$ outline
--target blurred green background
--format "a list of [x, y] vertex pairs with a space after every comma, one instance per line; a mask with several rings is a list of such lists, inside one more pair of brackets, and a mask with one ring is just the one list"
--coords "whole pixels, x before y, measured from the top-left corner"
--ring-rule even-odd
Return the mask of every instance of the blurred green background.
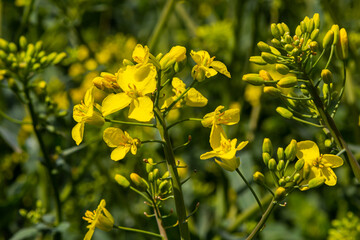
[[[157, 232], [156, 222], [142, 213], [151, 211], [139, 196], [120, 187], [113, 179], [116, 172], [127, 176], [134, 171], [145, 176], [145, 165], [141, 159], [151, 157], [157, 161], [162, 161], [162, 148], [152, 145], [144, 145], [137, 156], [127, 155], [124, 160], [117, 162], [110, 160], [110, 150], [103, 141], [98, 127], [86, 126], [84, 144], [77, 148], [71, 137], [71, 128], [76, 124], [72, 117], [72, 107], [81, 101], [93, 78], [103, 71], [115, 73], [122, 64], [123, 59], [131, 59], [132, 50], [138, 42], [146, 46], [166, 2], [162, 0], [0, 0], [0, 37], [16, 43], [22, 34], [31, 42], [42, 40], [46, 51], [66, 52], [68, 56], [62, 65], [51, 67], [35, 77], [37, 82], [46, 81], [47, 101], [65, 115], [48, 117], [48, 130], [45, 137], [47, 147], [56, 165], [64, 212], [63, 221], [58, 227], [53, 227], [55, 212], [46, 171], [39, 161], [39, 147], [29, 125], [19, 126], [0, 116], [0, 239], [49, 239], [59, 230], [66, 239], [82, 239], [86, 232], [86, 222], [81, 219], [87, 209], [94, 210], [102, 198], [107, 200], [107, 209], [114, 215], [115, 224]], [[304, 17], [319, 13], [321, 18], [320, 40], [333, 23], [347, 29], [350, 45], [347, 86], [343, 100], [335, 119], [338, 127], [358, 159], [360, 158], [359, 99], [360, 92], [358, 67], [360, 63], [360, 2], [355, 0], [334, 1], [278, 0], [193, 0], [189, 1], [177, 1], [152, 53], [166, 53], [175, 45], [186, 46], [188, 55], [191, 50], [205, 50], [227, 65], [233, 78], [229, 79], [219, 75], [200, 84], [197, 89], [210, 100], [206, 107], [197, 109], [186, 108], [179, 110], [180, 118], [191, 117], [201, 118], [219, 105], [241, 107], [240, 124], [226, 128], [229, 137], [251, 142], [240, 154], [242, 171], [250, 182], [255, 171], [264, 169], [261, 157], [261, 145], [264, 137], [271, 138], [275, 147], [285, 147], [293, 138], [297, 140], [316, 140], [322, 151], [327, 151], [324, 145], [325, 134], [317, 129], [284, 119], [275, 112], [275, 108], [281, 104], [278, 100], [262, 95], [261, 88], [248, 85], [241, 81], [243, 74], [259, 70], [247, 62], [250, 56], [259, 54], [256, 44], [259, 40], [267, 42], [271, 41], [270, 24], [276, 22], [285, 22], [293, 32], [295, 28]], [[177, 152], [177, 157], [189, 166], [182, 174], [182, 178], [191, 177], [183, 186], [186, 204], [190, 212], [199, 201], [201, 206], [189, 223], [193, 239], [244, 239], [255, 225], [260, 216], [253, 198], [237, 174], [224, 171], [212, 161], [200, 161], [199, 156], [210, 149], [208, 141], [210, 130], [191, 122], [172, 129], [174, 146], [181, 145], [191, 134], [192, 140], [189, 146]], [[354, 223], [359, 223], [360, 205], [359, 183], [354, 180], [347, 166], [337, 169], [338, 183], [335, 187], [325, 187], [305, 192], [294, 192], [286, 201], [286, 206], [277, 208], [261, 233], [259, 239], [273, 240], [328, 239], [360, 239], [360, 230]], [[8, 88], [7, 81], [0, 76], [0, 110], [16, 119], [30, 119], [27, 111]], [[115, 231], [107, 233], [97, 229], [92, 239], [151, 239], [139, 234]], [[124, 127], [133, 136], [148, 138], [155, 134], [145, 129]], [[168, 230], [169, 239], [177, 239], [177, 227]], [[189, 68], [183, 71], [183, 81], [190, 82]], [[173, 225], [177, 219], [172, 216], [165, 220], [165, 225]], [[265, 189], [254, 185], [256, 190], [262, 197], [266, 196]], [[165, 207], [165, 212], [175, 208], [170, 199]], [[337, 234], [341, 237], [330, 238], [329, 232], [332, 227]], [[188, 65], [193, 66], [194, 62], [188, 57]]]

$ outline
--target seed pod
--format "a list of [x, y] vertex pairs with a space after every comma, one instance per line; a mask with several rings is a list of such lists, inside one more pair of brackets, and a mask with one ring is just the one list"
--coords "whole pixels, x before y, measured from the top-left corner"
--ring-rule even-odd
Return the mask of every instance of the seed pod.
[[119, 174], [116, 174], [115, 177], [115, 181], [120, 185], [125, 188], [129, 187], [130, 183], [125, 177]]
[[273, 97], [279, 97], [281, 94], [281, 90], [277, 88], [270, 86], [265, 86], [263, 90], [265, 94], [267, 94]]
[[337, 44], [337, 43], [339, 40], [339, 33], [340, 35], [339, 30], [339, 26], [335, 24], [333, 25], [332, 25], [331, 29], [334, 33], [333, 45]]
[[321, 73], [321, 77], [326, 84], [329, 84], [333, 82], [333, 76], [330, 70], [326, 69], [323, 69]]
[[265, 62], [270, 63], [268, 64], [273, 64], [277, 62], [277, 57], [271, 53], [263, 52], [262, 51], [261, 56]]
[[320, 18], [318, 13], [315, 13], [313, 16], [314, 21], [314, 25], [315, 29], [318, 29], [320, 25]]
[[310, 38], [313, 40], [314, 40], [318, 37], [319, 33], [319, 29], [317, 29], [313, 30], [313, 32], [311, 34]]
[[253, 174], [253, 178], [256, 183], [263, 184], [265, 182], [265, 178], [263, 174], [260, 172], [258, 171]]
[[270, 159], [271, 159], [271, 155], [267, 152], [263, 152], [262, 155], [263, 161], [266, 166], [267, 166]]
[[288, 26], [283, 22], [282, 21], [281, 25], [286, 35], [286, 33], [289, 33], [290, 35], [290, 30]]
[[134, 173], [131, 173], [130, 176], [130, 178], [134, 184], [135, 184], [138, 189], [138, 190], [143, 191], [145, 192], [149, 187], [148, 183], [144, 180], [146, 179], [141, 178], [138, 174]]
[[293, 161], [295, 159], [297, 150], [297, 141], [293, 139], [292, 139], [289, 145], [286, 147], [285, 152], [285, 160], [289, 161]]
[[276, 64], [276, 69], [280, 74], [285, 75], [289, 73], [289, 69], [286, 65], [282, 64]]
[[320, 186], [324, 184], [325, 180], [325, 178], [323, 177], [316, 177], [318, 178], [314, 178], [309, 181], [308, 186], [309, 184], [309, 189], [312, 189]]
[[278, 187], [275, 192], [275, 199], [276, 201], [280, 201], [284, 199], [286, 195], [286, 189], [282, 187]]
[[261, 65], [265, 65], [267, 64], [263, 59], [261, 56], [251, 56], [249, 60], [250, 62], [256, 64]]
[[276, 113], [277, 111], [281, 116], [285, 118], [290, 119], [293, 117], [293, 113], [288, 110], [288, 109], [281, 107], [277, 107], [276, 109]]
[[274, 23], [272, 24], [271, 25], [271, 32], [274, 38], [278, 38], [277, 39], [281, 37], [279, 36], [281, 36], [278, 28], [276, 24]]
[[263, 153], [268, 153], [271, 157], [273, 154], [273, 146], [271, 140], [268, 138], [264, 138], [263, 145], [262, 144], [262, 149]]
[[256, 86], [260, 86], [263, 85], [264, 81], [264, 79], [258, 74], [247, 74], [243, 76], [242, 80], [246, 82]]
[[277, 151], [278, 160], [284, 160], [285, 159], [284, 150], [282, 147], [279, 147], [277, 150]]
[[268, 166], [269, 170], [273, 171], [276, 170], [277, 164], [275, 159], [273, 158], [271, 158], [268, 163]]
[[323, 48], [325, 49], [330, 46], [331, 42], [332, 43], [334, 39], [334, 32], [331, 30], [329, 30], [326, 34], [324, 38], [323, 39]]
[[296, 83], [298, 82], [296, 77], [294, 76], [289, 76], [285, 77], [279, 80], [279, 82], [277, 82], [277, 85], [283, 88], [288, 88], [293, 87], [298, 84]]
[[260, 51], [263, 52], [271, 52], [270, 47], [268, 44], [262, 41], [259, 41], [257, 45]]
[[298, 171], [302, 170], [305, 164], [305, 160], [303, 159], [299, 159], [295, 164], [295, 170]]
[[344, 60], [348, 58], [348, 38], [346, 30], [343, 27], [340, 31], [339, 40], [337, 44], [336, 45], [336, 52], [339, 59]]

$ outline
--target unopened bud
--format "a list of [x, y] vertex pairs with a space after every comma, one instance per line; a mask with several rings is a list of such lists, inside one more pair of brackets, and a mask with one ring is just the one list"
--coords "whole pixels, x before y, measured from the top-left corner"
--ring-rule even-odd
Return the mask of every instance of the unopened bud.
[[273, 158], [271, 158], [268, 163], [268, 166], [269, 170], [273, 171], [276, 170], [277, 164], [275, 159]]
[[281, 34], [280, 36], [280, 32], [276, 24], [274, 23], [272, 24], [271, 25], [271, 32], [274, 38], [280, 38]]
[[273, 64], [277, 62], [277, 58], [274, 54], [265, 52], [263, 52], [262, 51], [261, 56], [265, 62], [270, 63], [268, 64]]
[[309, 189], [312, 189], [320, 186], [324, 184], [325, 180], [325, 178], [323, 177], [316, 177], [318, 178], [314, 178], [309, 181], [308, 184]]
[[285, 118], [290, 119], [293, 117], [293, 113], [288, 110], [288, 109], [281, 107], [277, 107], [276, 109], [276, 113], [277, 111], [281, 116]]
[[344, 60], [348, 58], [348, 38], [346, 30], [343, 28], [341, 28], [340, 31], [339, 40], [336, 46], [336, 52], [339, 59]]
[[149, 173], [153, 170], [154, 166], [153, 165], [153, 159], [151, 158], [147, 158], [149, 159], [145, 159], [147, 160], [146, 167], [146, 172]]
[[2, 38], [0, 38], [0, 49], [4, 50], [5, 51], [9, 50], [8, 49], [8, 42]]
[[266, 166], [267, 166], [270, 159], [271, 159], [271, 155], [267, 152], [263, 152], [262, 155], [263, 161]]
[[38, 41], [37, 43], [36, 41], [35, 48], [36, 52], [40, 52], [43, 46], [43, 42], [42, 41]]
[[297, 182], [299, 181], [301, 176], [300, 177], [300, 173], [296, 173], [294, 176], [294, 181]]
[[313, 30], [313, 32], [311, 33], [311, 37], [309, 37], [313, 40], [314, 40], [318, 37], [319, 33], [319, 29], [317, 29]]
[[339, 26], [335, 24], [333, 25], [332, 25], [331, 29], [334, 33], [333, 45], [337, 44], [337, 43], [339, 40], [339, 33], [340, 35], [339, 30]]
[[284, 186], [286, 185], [286, 182], [284, 178], [280, 178], [282, 179], [279, 179], [278, 184], [279, 182], [279, 185], [283, 187]]
[[281, 79], [277, 82], [277, 85], [283, 88], [287, 88], [294, 87], [298, 82], [296, 77], [294, 76], [288, 76], [286, 77], [285, 77]]
[[253, 178], [256, 183], [263, 184], [265, 180], [265, 178], [263, 174], [260, 172], [258, 171], [253, 174]]
[[280, 51], [275, 48], [271, 46], [270, 47], [271, 53], [278, 56], [282, 56], [281, 55]]
[[264, 79], [258, 74], [247, 74], [243, 76], [242, 80], [246, 82], [256, 86], [260, 86], [263, 85], [264, 81]]
[[286, 195], [286, 189], [282, 187], [278, 187], [275, 192], [275, 199], [276, 201], [280, 201], [284, 199]]
[[281, 90], [277, 88], [270, 86], [265, 86], [263, 90], [265, 94], [267, 94], [273, 97], [279, 97], [281, 94]]
[[119, 174], [116, 174], [115, 177], [115, 181], [120, 185], [125, 188], [129, 187], [130, 183], [125, 177]]
[[318, 43], [315, 41], [311, 41], [310, 43], [310, 47], [311, 51], [316, 52], [318, 47]]
[[154, 174], [155, 173], [152, 172], [148, 173], [148, 181], [152, 183], [153, 181], [154, 183]]
[[306, 23], [303, 21], [301, 21], [300, 24], [301, 32], [304, 33], [307, 31]]
[[289, 52], [293, 50], [294, 48], [294, 46], [290, 44], [286, 44], [284, 48], [285, 48], [285, 50]]
[[268, 44], [262, 41], [259, 41], [257, 45], [260, 51], [263, 52], [271, 52], [270, 47]]
[[299, 38], [301, 36], [302, 32], [300, 25], [298, 25], [295, 31], [295, 33]]
[[262, 144], [262, 149], [263, 153], [268, 153], [271, 157], [273, 154], [273, 146], [271, 140], [268, 138], [264, 138], [263, 145]]
[[276, 69], [280, 74], [284, 75], [288, 74], [289, 70], [289, 69], [286, 65], [282, 64], [276, 64]]
[[282, 21], [281, 25], [285, 33], [286, 35], [286, 33], [290, 33], [290, 30], [288, 26], [283, 22]]
[[325, 147], [329, 147], [327, 148], [331, 147], [332, 143], [331, 139], [326, 139], [324, 142]]
[[285, 165], [285, 161], [283, 160], [279, 160], [278, 164], [277, 165], [277, 169], [278, 171], [282, 171], [284, 169]]
[[307, 31], [308, 33], [312, 33], [312, 32], [314, 29], [314, 20], [312, 19], [311, 18], [307, 24]]
[[62, 52], [58, 54], [57, 55], [54, 60], [53, 63], [53, 64], [57, 64], [61, 62], [66, 56], [66, 53], [64, 52]]
[[273, 81], [273, 80], [270, 74], [265, 70], [261, 70], [259, 71], [259, 75], [265, 82], [269, 81]]
[[321, 77], [325, 83], [329, 84], [333, 82], [333, 76], [330, 70], [326, 69], [323, 69], [321, 73]]
[[144, 180], [146, 179], [141, 178], [138, 174], [134, 173], [131, 173], [130, 176], [130, 178], [135, 185], [138, 189], [138, 190], [142, 191], [146, 191], [149, 187], [148, 183]]
[[278, 160], [284, 160], [285, 159], [284, 150], [282, 147], [279, 147], [277, 150], [277, 151]]
[[299, 159], [295, 164], [295, 170], [298, 171], [302, 170], [305, 164], [305, 160], [303, 159]]
[[159, 168], [158, 170], [157, 168], [153, 170], [154, 178], [155, 180], [159, 178]]
[[318, 29], [320, 25], [320, 17], [318, 13], [315, 13], [313, 16], [314, 21], [314, 25], [315, 29]]
[[295, 158], [297, 150], [297, 141], [293, 139], [292, 139], [289, 145], [286, 147], [285, 152], [285, 160], [289, 161], [293, 161]]
[[8, 44], [9, 51], [15, 53], [13, 52], [17, 52], [17, 47], [15, 43], [11, 42]]
[[263, 59], [261, 56], [251, 56], [249, 60], [250, 62], [256, 64], [261, 65], [265, 65], [267, 64]]
[[19, 44], [22, 49], [25, 49], [27, 44], [27, 41], [25, 37], [23, 36], [21, 36], [19, 40]]
[[278, 39], [274, 38], [271, 40], [271, 43], [276, 47], [282, 47], [281, 43]]
[[325, 49], [330, 46], [331, 42], [332, 43], [334, 39], [334, 32], [331, 30], [329, 30], [326, 34], [324, 38], [323, 39], [323, 48]]
[[167, 190], [166, 188], [168, 187], [168, 183], [170, 183], [166, 180], [165, 180], [161, 182], [159, 186], [159, 190], [162, 194], [163, 193]]

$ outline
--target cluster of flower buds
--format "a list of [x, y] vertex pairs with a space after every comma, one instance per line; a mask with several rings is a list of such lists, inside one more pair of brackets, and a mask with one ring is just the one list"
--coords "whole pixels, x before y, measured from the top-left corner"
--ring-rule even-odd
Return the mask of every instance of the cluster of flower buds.
[[57, 64], [63, 60], [66, 56], [65, 52], [58, 53], [54, 52], [47, 55], [43, 49], [43, 45], [42, 41], [39, 41], [34, 44], [28, 43], [26, 38], [23, 36], [21, 36], [18, 45], [13, 42], [8, 42], [0, 37], [0, 70], [5, 69], [6, 71], [6, 75], [11, 75], [19, 77], [23, 79], [28, 77], [30, 73], [36, 72], [41, 70], [53, 64]]

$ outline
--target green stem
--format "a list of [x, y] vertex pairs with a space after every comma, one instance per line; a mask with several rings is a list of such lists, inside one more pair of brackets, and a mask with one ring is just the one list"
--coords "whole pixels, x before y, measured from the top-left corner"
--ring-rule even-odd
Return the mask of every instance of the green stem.
[[150, 232], [144, 230], [131, 228], [120, 226], [116, 226], [115, 224], [113, 227], [117, 229], [131, 232], [135, 232], [144, 234], [152, 236], [158, 237], [162, 239], [164, 238], [159, 234], [151, 232]]
[[[168, 240], [167, 234], [163, 223], [162, 217], [160, 211], [160, 210], [151, 194], [147, 191], [147, 193], [152, 202], [154, 206], [154, 212], [158, 227], [160, 234], [163, 238], [164, 240]], [[154, 195], [155, 197], [155, 194]]]
[[140, 144], [147, 143], [159, 143], [163, 145], [165, 144], [165, 142], [161, 140], [144, 140], [140, 142], [142, 143]]
[[251, 233], [246, 239], [246, 240], [250, 240], [254, 238], [261, 230], [266, 222], [272, 211], [276, 205], [277, 203], [273, 198], [267, 209], [258, 223], [254, 229]]
[[193, 86], [198, 82], [195, 79], [188, 88], [179, 96], [178, 97], [178, 98], [171, 103], [169, 107], [165, 109], [165, 114], [167, 114], [175, 105]]
[[150, 127], [156, 128], [156, 125], [152, 124], [143, 123], [135, 122], [131, 122], [116, 120], [114, 120], [106, 118], [105, 121], [108, 122], [119, 124], [131, 125], [135, 126]]
[[159, 19], [152, 34], [149, 39], [150, 39], [148, 45], [150, 52], [152, 52], [155, 48], [162, 30], [167, 22], [173, 9], [175, 4], [175, 0], [167, 0], [167, 1], [162, 11]]
[[30, 0], [29, 4], [26, 7], [25, 5], [24, 13], [21, 20], [21, 24], [19, 28], [18, 29], [17, 33], [15, 37], [17, 37], [14, 39], [18, 40], [23, 33], [29, 22], [30, 15], [33, 9], [34, 3], [35, 2], [34, 0]]
[[356, 178], [360, 181], [360, 166], [356, 159], [349, 148], [347, 144], [343, 138], [339, 130], [338, 130], [334, 121], [331, 117], [327, 111], [325, 111], [324, 106], [322, 101], [317, 93], [317, 89], [314, 86], [312, 81], [310, 80], [307, 86], [308, 86], [308, 90], [311, 95], [313, 99], [313, 101], [318, 111], [321, 118], [322, 124], [330, 131], [331, 135], [334, 139], [340, 150], [341, 149], [345, 149], [346, 153], [345, 158], [347, 162], [350, 166]]
[[[190, 239], [190, 235], [187, 222], [186, 210], [182, 191], [180, 179], [178, 175], [175, 157], [171, 141], [168, 132], [165, 119], [159, 119], [159, 123], [161, 123], [160, 133], [163, 140], [166, 144], [164, 146], [164, 152], [168, 168], [172, 181], [171, 180], [172, 185], [175, 202], [176, 210], [178, 217], [179, 227], [181, 240], [186, 240]], [[156, 114], [156, 116], [160, 117], [160, 114]]]
[[130, 185], [130, 189], [137, 193], [138, 194], [145, 198], [145, 200], [149, 202], [149, 203], [153, 203], [152, 202], [151, 198], [150, 198], [142, 192], [135, 188], [131, 186]]
[[323, 49], [322, 53], [320, 55], [317, 59], [315, 63], [313, 64], [309, 73], [310, 74], [313, 69], [315, 69], [316, 66], [324, 54], [326, 49]]
[[294, 116], [293, 115], [292, 119], [300, 122], [306, 124], [316, 127], [322, 128], [325, 126], [321, 125], [320, 125], [307, 121], [300, 118], [298, 118]]
[[19, 120], [17, 119], [15, 119], [7, 115], [1, 110], [0, 111], [0, 115], [6, 119], [14, 123], [22, 125], [23, 124], [30, 124], [31, 126], [32, 122]]
[[169, 129], [180, 123], [187, 121], [201, 121], [204, 119], [196, 118], [186, 118], [188, 119], [183, 119], [167, 126], [167, 129]]
[[[51, 185], [53, 189], [55, 197], [57, 223], [60, 223], [62, 220], [62, 208], [61, 204], [59, 191], [55, 177], [53, 173], [54, 168], [50, 158], [47, 152], [44, 141], [38, 127], [39, 127], [38, 117], [37, 117], [32, 100], [30, 94], [29, 89], [25, 86], [24, 91], [25, 95], [27, 99], [28, 104], [27, 104], [30, 114], [32, 121], [33, 128], [39, 144], [42, 153], [45, 160], [45, 164], [44, 164], [48, 172], [50, 179]], [[23, 81], [26, 82], [28, 81]]]
[[264, 210], [262, 205], [261, 202], [253, 189], [249, 183], [239, 169], [238, 167], [236, 170], [236, 171], [245, 183], [250, 190], [257, 202], [262, 213], [264, 213]]

